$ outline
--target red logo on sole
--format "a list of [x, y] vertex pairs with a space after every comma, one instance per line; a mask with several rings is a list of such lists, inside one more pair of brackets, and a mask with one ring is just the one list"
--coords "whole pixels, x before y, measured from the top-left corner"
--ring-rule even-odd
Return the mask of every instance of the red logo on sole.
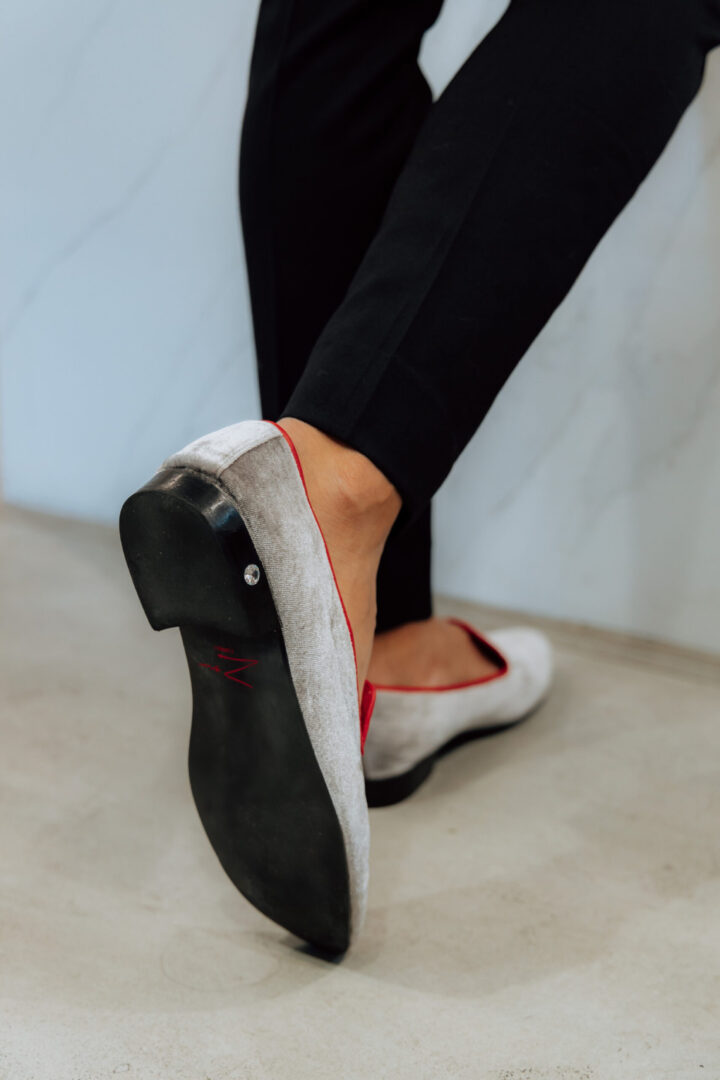
[[253, 666], [257, 665], [258, 661], [254, 659], [242, 658], [232, 655], [232, 650], [226, 647], [215, 646], [217, 660], [223, 663], [237, 665], [227, 668], [221, 667], [219, 663], [212, 663], [197, 661], [201, 667], [204, 667], [223, 675], [224, 677], [252, 689], [251, 684], [238, 677], [238, 674]]

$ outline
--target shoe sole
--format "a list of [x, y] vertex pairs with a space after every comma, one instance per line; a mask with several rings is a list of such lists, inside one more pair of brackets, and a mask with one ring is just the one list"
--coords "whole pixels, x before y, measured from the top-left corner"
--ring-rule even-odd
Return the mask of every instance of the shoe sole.
[[[120, 515], [121, 540], [132, 580], [152, 629], [179, 627], [189, 668], [193, 703], [188, 762], [191, 789], [204, 829], [226, 873], [242, 894], [259, 910], [292, 933], [328, 953], [343, 953], [349, 945], [351, 904], [347, 856], [341, 826], [309, 736], [292, 681], [281, 626], [263, 566], [235, 503], [219, 482], [198, 472], [182, 468], [164, 470], [126, 501]], [[260, 579], [253, 585], [244, 581], [244, 569], [257, 566]]]
[[365, 778], [366, 798], [370, 809], [397, 804], [411, 796], [430, 776], [438, 760], [454, 750], [470, 742], [489, 737], [517, 726], [527, 720], [539, 708], [539, 704], [517, 720], [488, 727], [473, 729], [462, 732], [416, 764], [413, 768], [396, 776], [376, 780]]

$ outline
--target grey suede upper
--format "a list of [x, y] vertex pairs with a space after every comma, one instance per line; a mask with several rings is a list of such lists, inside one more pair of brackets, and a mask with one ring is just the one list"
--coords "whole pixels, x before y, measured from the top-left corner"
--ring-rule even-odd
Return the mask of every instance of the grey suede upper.
[[552, 675], [552, 649], [546, 637], [532, 628], [514, 627], [484, 635], [507, 662], [506, 673], [489, 680], [457, 688], [417, 690], [377, 686], [375, 706], [365, 746], [364, 769], [368, 779], [382, 780], [405, 773], [461, 732], [515, 722], [537, 705], [549, 688]]

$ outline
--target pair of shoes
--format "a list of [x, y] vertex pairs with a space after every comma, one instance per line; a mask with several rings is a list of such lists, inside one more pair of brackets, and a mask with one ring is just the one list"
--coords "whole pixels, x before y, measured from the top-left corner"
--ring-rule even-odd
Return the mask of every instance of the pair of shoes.
[[[292, 933], [328, 953], [343, 953], [358, 935], [366, 911], [370, 829], [365, 793], [384, 792], [381, 802], [397, 801], [399, 776], [405, 795], [421, 783], [447, 740], [469, 727], [511, 724], [536, 704], [521, 673], [529, 658], [501, 631], [492, 645], [470, 628], [483, 648], [496, 649], [502, 669], [492, 682], [430, 693], [365, 685], [359, 703], [353, 638], [326, 545], [306, 491], [300, 463], [290, 439], [278, 425], [267, 421], [244, 421], [205, 436], [168, 458], [154, 478], [125, 502], [120, 517], [121, 538], [128, 567], [147, 618], [155, 630], [179, 626], [193, 686], [193, 713], [189, 752], [191, 790], [205, 831], [229, 878], [254, 906]], [[362, 753], [374, 708], [377, 716], [364, 772]], [[413, 708], [422, 703], [417, 738], [409, 738]]]

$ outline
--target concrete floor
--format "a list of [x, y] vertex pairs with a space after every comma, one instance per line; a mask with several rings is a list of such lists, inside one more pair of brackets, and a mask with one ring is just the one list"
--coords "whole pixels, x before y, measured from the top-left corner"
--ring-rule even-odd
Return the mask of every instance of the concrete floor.
[[[712, 659], [569, 627], [554, 628], [560, 667], [553, 698], [525, 727], [457, 751], [409, 803], [372, 813], [373, 847], [369, 919], [362, 941], [342, 963], [330, 964], [310, 954], [250, 907], [226, 880], [196, 818], [185, 773], [189, 685], [176, 631], [154, 634], [143, 621], [112, 530], [7, 510], [2, 526], [2, 733], [0, 835], [3, 867], [0, 1068], [2, 1080], [102, 1080], [120, 1075], [145, 1080], [352, 1080], [461, 1077], [476, 1080], [677, 1080], [720, 1077], [720, 676]], [[488, 626], [489, 614], [457, 605], [455, 609]]]

